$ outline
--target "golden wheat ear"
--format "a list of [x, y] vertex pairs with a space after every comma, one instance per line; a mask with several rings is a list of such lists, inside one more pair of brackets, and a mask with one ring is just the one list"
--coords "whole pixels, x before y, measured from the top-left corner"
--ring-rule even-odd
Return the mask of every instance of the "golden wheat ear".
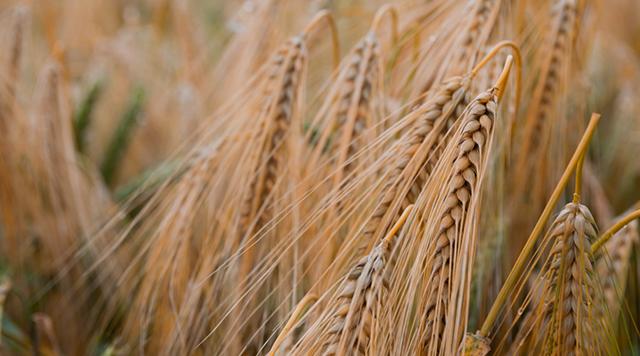
[[540, 59], [539, 77], [531, 91], [531, 96], [526, 105], [522, 127], [515, 127], [517, 136], [521, 142], [514, 157], [513, 184], [513, 199], [521, 199], [527, 196], [531, 197], [528, 204], [537, 210], [542, 206], [550, 188], [545, 182], [534, 181], [531, 190], [523, 181], [525, 177], [536, 171], [546, 171], [552, 167], [547, 156], [550, 151], [549, 147], [555, 143], [551, 136], [553, 127], [560, 127], [560, 121], [566, 120], [560, 105], [567, 97], [566, 89], [571, 78], [572, 69], [571, 64], [576, 59], [574, 51], [577, 36], [579, 29], [579, 19], [583, 10], [575, 0], [559, 0], [553, 2], [551, 22], [546, 34], [548, 38], [540, 52]]
[[569, 180], [588, 147], [600, 119], [600, 115], [595, 113], [591, 117], [589, 124], [582, 137], [575, 151], [562, 176], [558, 182], [536, 224], [532, 231], [502, 287], [480, 329], [479, 335], [485, 337], [489, 336], [502, 308], [505, 304], [508, 298], [515, 290], [519, 281], [526, 269], [530, 259], [533, 255], [541, 234], [554, 208], [565, 188]]
[[8, 59], [0, 65], [0, 135], [2, 139], [0, 143], [0, 205], [3, 233], [2, 245], [8, 255], [8, 259], [13, 263], [18, 261], [23, 253], [19, 252], [22, 244], [19, 235], [24, 227], [21, 222], [19, 200], [19, 184], [22, 179], [17, 175], [16, 164], [18, 156], [17, 142], [12, 141], [19, 138], [22, 127], [27, 122], [16, 114], [17, 103], [16, 91], [19, 81], [24, 38], [25, 24], [27, 15], [25, 7], [16, 9], [12, 17], [13, 22], [10, 30], [9, 53]]
[[579, 203], [571, 202], [561, 211], [549, 230], [548, 239], [553, 241], [550, 253], [549, 264], [544, 270], [545, 284], [543, 295], [544, 307], [537, 309], [541, 315], [533, 335], [536, 340], [534, 344], [536, 349], [555, 354], [581, 354], [588, 351], [597, 353], [604, 352], [601, 348], [605, 343], [600, 328], [604, 327], [599, 309], [603, 307], [598, 297], [601, 290], [594, 268], [595, 260], [591, 248], [597, 237], [597, 226], [587, 207]]
[[[433, 225], [438, 227], [434, 235], [425, 235], [431, 242], [433, 251], [426, 264], [429, 267], [426, 278], [424, 314], [423, 350], [426, 354], [444, 352], [454, 343], [456, 350], [461, 340], [453, 341], [459, 337], [458, 331], [448, 332], [445, 328], [455, 329], [454, 322], [458, 317], [450, 314], [449, 303], [456, 304], [456, 298], [463, 298], [467, 287], [456, 285], [468, 278], [462, 276], [456, 277], [456, 272], [460, 273], [457, 267], [466, 253], [460, 249], [464, 244], [464, 231], [473, 230], [472, 226], [476, 196], [484, 172], [492, 136], [497, 106], [498, 91], [493, 89], [478, 96], [470, 105], [462, 123], [462, 136], [458, 144], [458, 153], [453, 165], [454, 174], [448, 181], [448, 194], [442, 204], [443, 214]], [[457, 297], [452, 291], [460, 293]]]
[[623, 297], [626, 289], [629, 272], [632, 267], [632, 257], [633, 251], [637, 249], [640, 242], [640, 235], [638, 231], [638, 221], [632, 221], [619, 231], [615, 233], [610, 240], [605, 243], [601, 249], [603, 253], [596, 253], [597, 259], [596, 270], [603, 285], [603, 291], [608, 311], [611, 315], [612, 321], [617, 321], [620, 313], [623, 309]]
[[295, 354], [306, 354], [315, 350], [325, 355], [362, 354], [369, 352], [369, 344], [379, 326], [377, 321], [380, 316], [381, 308], [389, 287], [386, 277], [393, 266], [389, 264], [390, 254], [395, 245], [395, 238], [412, 211], [413, 206], [409, 206], [402, 214], [388, 233], [369, 254], [361, 259], [347, 274], [338, 287], [336, 293], [329, 301], [327, 306], [316, 322], [302, 338], [295, 350]]
[[[378, 99], [383, 93], [381, 82], [383, 75], [382, 55], [378, 38], [375, 32], [376, 19], [371, 30], [359, 40], [345, 59], [329, 88], [325, 101], [312, 123], [312, 127], [321, 126], [310, 161], [305, 168], [309, 177], [317, 180], [317, 172], [323, 170], [330, 171], [327, 189], [335, 194], [343, 194], [356, 178], [364, 177], [363, 173], [376, 158], [378, 149], [368, 143], [376, 141], [381, 121], [381, 108]], [[321, 252], [321, 264], [327, 267], [331, 264], [341, 244], [340, 239], [332, 238]], [[344, 199], [338, 199], [333, 206], [325, 211], [324, 221], [331, 221], [342, 214], [344, 206], [350, 203]], [[313, 277], [317, 280], [321, 278], [318, 275]], [[351, 192], [347, 198], [352, 198]]]
[[380, 200], [373, 213], [364, 226], [362, 239], [364, 243], [375, 241], [377, 237], [383, 236], [394, 218], [398, 216], [400, 207], [405, 207], [416, 202], [449, 142], [458, 122], [471, 99], [468, 90], [472, 77], [453, 77], [444, 82], [425, 102], [407, 115], [404, 119], [411, 123], [408, 133], [395, 143], [396, 157], [391, 167], [387, 168], [386, 182]]
[[[256, 130], [255, 145], [251, 150], [251, 163], [247, 175], [253, 176], [241, 202], [239, 231], [232, 251], [239, 249], [238, 282], [233, 293], [241, 303], [235, 306], [231, 318], [235, 326], [242, 329], [236, 335], [232, 352], [240, 352], [248, 346], [258, 349], [263, 340], [258, 340], [257, 331], [265, 321], [259, 321], [262, 316], [256, 315], [264, 301], [260, 293], [268, 293], [270, 278], [278, 276], [276, 270], [261, 263], [273, 255], [268, 245], [290, 244], [284, 238], [294, 229], [293, 212], [280, 217], [281, 211], [291, 208], [289, 202], [298, 200], [295, 188], [292, 196], [291, 188], [296, 185], [303, 153], [298, 141], [300, 134], [303, 98], [308, 60], [307, 42], [321, 24], [326, 24], [330, 30], [333, 48], [333, 58], [336, 66], [340, 56], [337, 30], [331, 12], [323, 10], [317, 13], [300, 34], [291, 38], [273, 58], [272, 72], [262, 111], [259, 115], [261, 128]], [[279, 267], [288, 271], [297, 267], [290, 264], [295, 257], [291, 257]], [[286, 296], [290, 291], [280, 286], [280, 291]], [[246, 310], [254, 315], [250, 318], [246, 318]], [[262, 333], [269, 335], [271, 330]], [[255, 278], [261, 278], [256, 283]], [[289, 256], [294, 252], [288, 251]]]
[[[602, 352], [604, 343], [603, 333], [598, 332], [598, 327], [604, 327], [604, 308], [601, 296], [602, 289], [594, 269], [595, 260], [592, 247], [597, 237], [597, 226], [588, 208], [580, 203], [582, 188], [582, 171], [586, 151], [579, 153], [575, 175], [575, 188], [572, 202], [562, 209], [545, 236], [543, 243], [551, 245], [548, 258], [537, 275], [537, 286], [541, 286], [541, 296], [533, 301], [533, 310], [529, 310], [514, 341], [512, 352], [526, 344], [529, 349], [552, 354], [581, 354], [585, 351]], [[525, 304], [518, 310], [524, 310]], [[602, 338], [599, 342], [596, 337]]]
[[508, 57], [503, 70], [495, 85], [490, 89], [479, 95], [466, 109], [462, 119], [459, 133], [455, 136], [457, 141], [451, 144], [452, 151], [447, 157], [454, 158], [451, 169], [441, 161], [437, 168], [446, 173], [443, 186], [446, 195], [440, 195], [434, 209], [433, 222], [428, 223], [423, 237], [429, 253], [425, 261], [427, 268], [421, 310], [424, 314], [422, 341], [422, 348], [424, 353], [455, 352], [461, 340], [461, 335], [454, 324], [461, 323], [460, 315], [452, 314], [448, 304], [457, 305], [460, 301], [464, 306], [469, 281], [463, 266], [473, 259], [474, 251], [466, 251], [462, 246], [475, 246], [474, 224], [479, 191], [489, 157], [497, 112], [497, 105], [503, 93], [512, 65], [513, 57]]

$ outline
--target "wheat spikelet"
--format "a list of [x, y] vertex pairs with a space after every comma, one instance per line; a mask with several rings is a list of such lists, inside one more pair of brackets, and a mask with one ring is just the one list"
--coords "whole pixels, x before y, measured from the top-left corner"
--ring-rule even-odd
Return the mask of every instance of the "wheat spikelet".
[[[375, 127], [377, 119], [377, 114], [373, 97], [378, 91], [378, 81], [382, 74], [381, 63], [379, 62], [380, 50], [377, 37], [374, 32], [370, 31], [355, 46], [347, 57], [343, 60], [345, 64], [341, 69], [332, 85], [323, 108], [319, 113], [317, 120], [326, 121], [325, 129], [321, 134], [307, 169], [317, 174], [319, 157], [325, 154], [331, 157], [327, 165], [338, 168], [332, 174], [332, 187], [337, 190], [346, 187], [354, 176], [354, 171], [359, 167], [363, 167], [368, 162], [373, 162], [374, 154], [371, 149], [362, 150], [363, 144], [372, 140], [375, 136], [371, 129]], [[322, 253], [322, 264], [328, 266], [334, 258], [339, 246], [339, 241], [333, 241]], [[333, 209], [328, 209], [326, 220], [331, 221], [335, 215], [341, 213], [343, 205], [339, 199]], [[320, 279], [317, 275], [314, 279]]]
[[626, 286], [632, 253], [640, 241], [640, 237], [638, 233], [638, 225], [637, 221], [633, 221], [623, 229], [616, 233], [605, 245], [605, 252], [599, 256], [596, 266], [596, 270], [602, 285], [603, 291], [608, 313], [611, 315], [611, 320], [618, 320], [618, 316], [622, 307], [622, 300]]
[[549, 264], [544, 273], [545, 281], [543, 295], [543, 304], [537, 312], [539, 320], [534, 327], [541, 343], [536, 347], [547, 354], [560, 354], [567, 355], [582, 354], [586, 352], [602, 352], [601, 346], [602, 334], [596, 331], [601, 327], [595, 308], [600, 308], [597, 297], [598, 289], [594, 268], [594, 258], [591, 252], [591, 245], [597, 237], [597, 226], [588, 208], [582, 204], [573, 202], [566, 205], [555, 219], [548, 232], [548, 239], [553, 241], [550, 253]]
[[[234, 243], [234, 250], [238, 247], [242, 239], [261, 229], [271, 218], [271, 207], [266, 207], [267, 200], [273, 192], [279, 175], [283, 173], [289, 156], [291, 147], [288, 139], [293, 117], [300, 94], [301, 86], [301, 79], [306, 59], [306, 51], [302, 37], [296, 36], [290, 40], [273, 55], [262, 104], [258, 125], [251, 140], [253, 144], [249, 159], [250, 164], [248, 174], [252, 176], [240, 207], [239, 228], [238, 238]], [[242, 258], [240, 275], [244, 276], [249, 272], [254, 261], [255, 248], [249, 247]]]
[[[377, 78], [381, 75], [379, 68], [379, 43], [374, 33], [370, 32], [356, 45], [351, 58], [348, 59], [345, 81], [339, 100], [337, 114], [338, 135], [340, 139], [337, 144], [337, 153], [338, 159], [334, 164], [339, 167], [344, 167], [344, 173], [348, 174], [353, 168], [356, 163], [351, 159], [355, 153], [359, 151], [359, 146], [364, 138], [362, 135], [365, 129], [375, 124], [370, 118], [373, 112], [371, 105], [373, 91]], [[335, 177], [336, 182], [342, 181], [342, 175], [338, 173]]]
[[458, 47], [452, 51], [454, 56], [450, 65], [451, 71], [450, 73], [457, 74], [463, 73], [470, 70], [474, 64], [477, 55], [486, 42], [491, 31], [495, 23], [496, 16], [500, 6], [501, 0], [479, 0], [475, 2], [474, 7], [469, 16], [469, 20], [466, 22], [468, 27], [463, 33]]
[[[268, 79], [272, 83], [268, 86], [260, 124], [261, 128], [256, 133], [256, 139], [258, 143], [256, 152], [257, 158], [251, 161], [258, 165], [264, 164], [264, 168], [258, 166], [253, 170], [261, 173], [250, 183], [250, 187], [243, 204], [241, 220], [241, 228], [246, 230], [259, 211], [274, 188], [278, 175], [283, 170], [286, 163], [287, 152], [291, 147], [285, 143], [292, 125], [292, 121], [300, 95], [301, 85], [301, 79], [306, 59], [306, 51], [302, 37], [294, 37], [272, 57], [272, 69]], [[254, 229], [258, 229], [271, 217], [264, 215], [259, 218]]]
[[[269, 76], [267, 90], [259, 124], [260, 128], [254, 133], [257, 147], [249, 161], [258, 166], [253, 171], [261, 172], [250, 184], [242, 206], [240, 223], [243, 236], [247, 231], [249, 225], [256, 216], [274, 187], [279, 171], [285, 163], [283, 155], [275, 150], [286, 151], [287, 147], [282, 147], [290, 126], [296, 103], [300, 94], [301, 75], [306, 59], [304, 44], [302, 37], [294, 37], [272, 57], [272, 66]], [[265, 222], [269, 220], [269, 216], [263, 216], [258, 223], [258, 227]], [[259, 167], [266, 161], [264, 168]]]
[[462, 348], [462, 355], [467, 356], [484, 356], [488, 354], [490, 350], [490, 340], [479, 335], [475, 334], [467, 333], [463, 341]]
[[[524, 192], [523, 176], [528, 174], [539, 165], [540, 153], [546, 149], [545, 129], [549, 124], [555, 106], [561, 96], [561, 90], [567, 81], [565, 72], [572, 59], [571, 55], [578, 29], [579, 8], [576, 0], [561, 0], [555, 3], [553, 25], [548, 36], [547, 47], [544, 48], [544, 57], [538, 81], [529, 102], [522, 131], [522, 143], [515, 164], [516, 186], [514, 195], [518, 195]], [[546, 192], [533, 193], [539, 195]], [[536, 169], [544, 169], [543, 166]]]
[[[552, 244], [550, 254], [541, 271], [535, 277], [531, 287], [534, 294], [525, 302], [532, 305], [523, 316], [517, 333], [509, 349], [509, 354], [516, 354], [525, 350], [537, 350], [546, 354], [582, 354], [587, 350], [602, 352], [599, 347], [596, 328], [603, 321], [605, 307], [600, 305], [598, 296], [601, 292], [598, 287], [598, 280], [594, 270], [594, 259], [591, 253], [591, 245], [597, 237], [597, 226], [588, 208], [576, 201], [566, 205], [560, 212], [548, 230], [545, 240]], [[524, 310], [526, 304], [519, 309]]]
[[413, 116], [414, 123], [407, 137], [402, 140], [398, 149], [398, 159], [390, 170], [382, 198], [363, 229], [363, 241], [370, 241], [373, 237], [383, 235], [388, 226], [386, 222], [397, 215], [397, 209], [390, 209], [391, 205], [397, 206], [398, 202], [404, 206], [415, 203], [417, 198], [439, 159], [450, 138], [449, 130], [453, 127], [455, 123], [468, 103], [468, 89], [470, 78], [466, 77], [453, 77], [442, 84], [439, 90], [435, 92], [432, 98], [417, 108], [409, 115]]
[[[268, 80], [267, 92], [260, 117], [260, 127], [254, 138], [256, 145], [252, 153], [249, 173], [258, 172], [251, 181], [246, 192], [241, 206], [238, 238], [243, 240], [246, 249], [240, 259], [239, 277], [242, 282], [237, 284], [237, 296], [241, 295], [246, 287], [246, 280], [256, 262], [260, 260], [256, 245], [248, 237], [265, 226], [273, 217], [273, 206], [267, 205], [268, 200], [275, 192], [277, 179], [285, 174], [287, 165], [295, 153], [290, 132], [300, 99], [302, 86], [302, 77], [306, 63], [306, 51], [303, 36], [296, 36], [289, 40], [272, 58], [272, 67]], [[239, 353], [246, 341], [238, 338], [234, 350]], [[253, 334], [253, 329], [245, 328], [242, 333], [249, 335]], [[249, 301], [248, 310], [252, 310], [256, 302]], [[240, 308], [236, 308], [236, 313], [241, 312]], [[239, 315], [236, 320], [243, 320]]]
[[452, 262], [458, 257], [461, 240], [460, 235], [472, 217], [473, 202], [479, 190], [480, 177], [485, 168], [486, 160], [493, 131], [497, 107], [497, 90], [493, 88], [481, 94], [470, 104], [462, 121], [462, 136], [456, 144], [457, 156], [453, 163], [453, 174], [448, 180], [447, 196], [443, 202], [443, 212], [433, 226], [438, 226], [434, 236], [430, 239], [432, 252], [428, 264], [427, 285], [424, 293], [426, 300], [424, 312], [423, 353], [428, 354], [437, 354], [446, 350], [444, 343], [452, 341], [445, 340], [445, 324], [454, 322], [449, 310], [451, 294], [450, 278], [453, 274]]
[[550, 48], [547, 57], [547, 70], [542, 73], [542, 79], [535, 90], [531, 105], [533, 110], [528, 116], [525, 128], [526, 146], [522, 147], [524, 152], [528, 152], [528, 148], [534, 148], [540, 142], [539, 139], [540, 132], [548, 117], [552, 108], [559, 85], [562, 68], [569, 59], [565, 55], [566, 51], [571, 47], [575, 37], [576, 26], [577, 24], [578, 10], [576, 1], [570, 0], [558, 1], [555, 18], [556, 23], [551, 36]]
[[[384, 6], [377, 11], [370, 29], [355, 45], [348, 56], [343, 60], [344, 64], [333, 83], [326, 100], [324, 109], [320, 111], [318, 117], [326, 116], [327, 125], [317, 144], [315, 155], [317, 160], [318, 155], [326, 151], [330, 157], [338, 157], [332, 164], [338, 167], [338, 172], [334, 176], [334, 185], [344, 185], [349, 181], [343, 181], [343, 176], [350, 173], [357, 164], [355, 157], [356, 152], [365, 153], [359, 160], [367, 160], [371, 155], [366, 151], [360, 152], [366, 142], [371, 141], [375, 136], [375, 131], [363, 136], [365, 130], [375, 128], [379, 119], [376, 104], [374, 97], [380, 95], [382, 81], [384, 77], [383, 66], [380, 45], [376, 31], [383, 15], [390, 12], [393, 17], [394, 35], [396, 30], [397, 14], [393, 6]], [[334, 136], [332, 140], [329, 136]]]

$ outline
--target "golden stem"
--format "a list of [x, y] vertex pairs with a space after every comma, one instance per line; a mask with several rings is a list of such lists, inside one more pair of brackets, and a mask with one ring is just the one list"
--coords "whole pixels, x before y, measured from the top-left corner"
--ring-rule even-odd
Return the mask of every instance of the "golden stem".
[[304, 29], [301, 36], [306, 37], [323, 19], [329, 27], [331, 35], [333, 54], [334, 69], [337, 69], [340, 63], [340, 50], [338, 32], [334, 17], [330, 11], [326, 10], [320, 10], [314, 17]]
[[409, 205], [403, 212], [399, 219], [398, 220], [390, 230], [386, 237], [384, 238], [388, 243], [392, 239], [395, 234], [399, 231], [404, 224], [412, 210], [413, 210], [414, 205]]
[[627, 225], [634, 220], [640, 217], [640, 209], [637, 209], [622, 218], [612, 226], [604, 233], [599, 237], [597, 241], [593, 244], [591, 249], [592, 253], [594, 253], [607, 242], [610, 238]]
[[498, 91], [497, 93], [497, 97], [498, 101], [500, 100], [504, 92], [504, 89], [508, 80], [513, 61], [513, 57], [509, 54], [506, 61], [502, 71], [499, 77], [494, 86]]
[[398, 12], [396, 6], [390, 4], [386, 4], [379, 9], [376, 13], [373, 20], [370, 31], [374, 32], [378, 29], [379, 25], [382, 20], [384, 15], [389, 14], [391, 17], [391, 24], [390, 22], [392, 33], [392, 41], [394, 45], [398, 42]]
[[309, 293], [299, 302], [292, 314], [275, 341], [271, 349], [268, 354], [268, 356], [274, 356], [276, 351], [277, 351], [284, 340], [290, 334], [291, 330], [297, 322], [304, 310], [308, 305], [317, 301], [318, 297], [317, 294]]
[[573, 202], [576, 203], [580, 202], [581, 193], [582, 189], [582, 174], [584, 161], [586, 154], [586, 149], [581, 155], [578, 161], [575, 174], [575, 189], [573, 197]]

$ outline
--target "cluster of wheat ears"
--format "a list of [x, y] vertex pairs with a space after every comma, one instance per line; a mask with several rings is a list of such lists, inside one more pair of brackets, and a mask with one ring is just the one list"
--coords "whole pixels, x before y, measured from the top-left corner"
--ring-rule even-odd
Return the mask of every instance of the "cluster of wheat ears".
[[640, 215], [640, 5], [637, 0], [307, 0], [59, 0], [0, 1], [0, 354], [15, 355], [581, 355], [640, 354], [640, 237], [636, 220]]

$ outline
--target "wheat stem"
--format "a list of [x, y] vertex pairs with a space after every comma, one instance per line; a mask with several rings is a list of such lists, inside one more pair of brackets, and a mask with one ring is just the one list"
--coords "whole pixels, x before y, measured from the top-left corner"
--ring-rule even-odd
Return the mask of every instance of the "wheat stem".
[[391, 18], [392, 41], [395, 45], [398, 41], [398, 11], [396, 6], [390, 4], [386, 4], [379, 9], [376, 13], [372, 22], [370, 31], [373, 32], [377, 31], [379, 25], [382, 20], [384, 15], [389, 14]]
[[384, 240], [390, 243], [393, 238], [400, 229], [403, 226], [409, 215], [413, 209], [414, 205], [412, 204], [405, 209], [400, 217], [397, 221], [395, 225], [391, 228]]
[[637, 209], [622, 218], [611, 227], [604, 233], [598, 239], [592, 246], [592, 253], [594, 253], [612, 237], [617, 232], [634, 220], [640, 218], [640, 209]]
[[497, 90], [496, 95], [497, 97], [497, 101], [499, 101], [504, 93], [504, 89], [508, 80], [512, 65], [513, 61], [512, 55], [508, 56], [503, 69], [497, 81], [496, 82], [495, 87]]
[[326, 10], [320, 10], [314, 17], [304, 29], [302, 32], [302, 37], [305, 38], [320, 22], [324, 20], [329, 27], [330, 32], [331, 30], [332, 49], [334, 69], [338, 69], [340, 62], [340, 52], [339, 39], [338, 32], [334, 17], [330, 11]]
[[573, 196], [573, 202], [577, 204], [580, 200], [582, 188], [582, 177], [584, 160], [586, 155], [586, 149], [580, 156], [580, 157], [577, 164], [575, 175], [575, 190]]
[[515, 64], [517, 69], [516, 74], [516, 86], [515, 90], [516, 94], [515, 108], [514, 112], [517, 113], [518, 111], [521, 94], [522, 68], [522, 59], [521, 52], [519, 46], [512, 41], [501, 41], [495, 45], [479, 63], [472, 69], [471, 74], [472, 76], [476, 75], [478, 71], [488, 63], [499, 51], [501, 48], [508, 47], [512, 49]]
[[276, 351], [277, 351], [282, 343], [289, 334], [291, 330], [302, 314], [308, 305], [314, 303], [318, 300], [318, 296], [313, 293], [309, 293], [299, 302], [292, 314], [275, 341], [268, 356], [274, 356]]

